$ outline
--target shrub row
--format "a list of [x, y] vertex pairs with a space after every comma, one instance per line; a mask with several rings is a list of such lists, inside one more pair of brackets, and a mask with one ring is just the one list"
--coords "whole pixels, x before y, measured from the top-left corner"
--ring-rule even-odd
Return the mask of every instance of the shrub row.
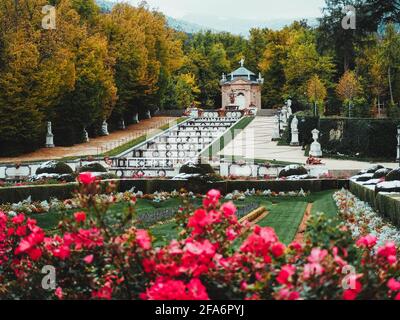
[[[110, 180], [102, 182], [104, 183], [111, 181], [118, 183], [118, 191], [123, 192], [133, 189], [136, 191], [141, 191], [147, 194], [151, 194], [157, 191], [171, 192], [175, 190], [185, 189], [197, 193], [204, 194], [211, 189], [216, 189], [225, 194], [230, 193], [236, 190], [240, 191], [244, 191], [253, 189], [258, 190], [270, 190], [274, 192], [282, 192], [297, 191], [302, 189], [307, 192], [316, 192], [335, 189], [348, 188], [348, 180], [313, 180], [291, 181], [250, 181], [244, 180], [215, 182], [202, 185], [195, 184], [184, 181], [160, 180]], [[27, 199], [30, 195], [33, 201], [40, 201], [49, 200], [55, 198], [62, 200], [70, 198], [77, 188], [77, 183], [69, 183], [71, 184], [29, 186], [0, 188], [0, 204], [9, 203], [15, 203]]]
[[400, 196], [377, 193], [373, 190], [361, 185], [351, 181], [350, 184], [350, 191], [361, 200], [368, 203], [380, 214], [384, 217], [388, 219], [395, 225], [400, 228]]
[[[313, 142], [311, 131], [316, 128], [320, 131], [320, 140], [324, 154], [329, 155], [343, 155], [349, 157], [376, 159], [388, 159], [392, 160], [396, 158], [397, 134], [397, 127], [400, 121], [388, 119], [324, 118], [304, 117], [299, 117], [299, 138], [301, 145], [308, 145]], [[290, 117], [287, 131], [283, 138], [283, 144], [289, 144], [291, 139], [290, 130], [290, 126], [292, 119]]]

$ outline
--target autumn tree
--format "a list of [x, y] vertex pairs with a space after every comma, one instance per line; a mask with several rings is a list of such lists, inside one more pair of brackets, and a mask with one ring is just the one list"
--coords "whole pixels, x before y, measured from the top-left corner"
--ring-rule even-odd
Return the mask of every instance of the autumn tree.
[[319, 110], [319, 115], [323, 115], [324, 112], [323, 107], [324, 100], [325, 100], [327, 96], [327, 92], [326, 88], [324, 84], [321, 80], [318, 75], [315, 75], [308, 81], [307, 86], [307, 95], [309, 102], [313, 104], [314, 106], [314, 115], [317, 116], [318, 114], [317, 110]]
[[351, 119], [352, 115], [352, 109], [354, 101], [360, 93], [361, 89], [360, 84], [354, 71], [347, 70], [341, 78], [336, 88], [337, 95], [345, 106], [346, 104], [348, 108], [348, 114]]

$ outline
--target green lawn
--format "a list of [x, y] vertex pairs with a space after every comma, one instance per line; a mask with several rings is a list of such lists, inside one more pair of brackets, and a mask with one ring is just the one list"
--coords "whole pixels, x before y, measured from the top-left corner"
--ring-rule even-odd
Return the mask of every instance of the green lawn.
[[273, 204], [272, 203], [267, 205], [267, 209], [269, 212], [268, 216], [258, 223], [262, 227], [266, 227], [266, 226], [274, 228], [281, 242], [286, 244], [290, 244], [294, 239], [296, 235], [300, 225], [303, 219], [305, 211], [307, 207], [308, 203], [303, 201], [293, 201], [289, 202], [284, 202]]
[[[237, 207], [247, 211], [249, 204], [256, 203], [260, 206], [264, 206], [270, 214], [258, 223], [263, 227], [268, 226], [274, 228], [279, 238], [283, 243], [288, 244], [294, 240], [305, 213], [308, 203], [313, 203], [312, 214], [323, 212], [333, 218], [337, 213], [336, 206], [332, 198], [334, 191], [327, 191], [313, 194], [306, 197], [289, 197], [267, 198], [260, 196], [248, 197], [244, 200], [235, 202]], [[156, 245], [163, 245], [169, 241], [177, 238], [180, 231], [174, 220], [168, 220], [164, 223], [155, 225], [149, 228], [151, 232], [156, 239]], [[57, 226], [63, 215], [71, 215], [78, 210], [70, 210], [62, 212], [51, 211], [45, 214], [36, 214], [31, 216], [38, 221], [38, 225], [48, 231], [56, 231]], [[137, 214], [151, 214], [154, 210], [162, 208], [179, 208], [181, 203], [180, 199], [170, 199], [161, 203], [156, 203], [149, 200], [139, 199], [135, 208]], [[125, 203], [118, 203], [111, 207], [108, 213], [110, 221], [123, 215], [127, 212], [129, 206]], [[194, 204], [197, 207], [201, 206], [201, 201], [197, 199]]]

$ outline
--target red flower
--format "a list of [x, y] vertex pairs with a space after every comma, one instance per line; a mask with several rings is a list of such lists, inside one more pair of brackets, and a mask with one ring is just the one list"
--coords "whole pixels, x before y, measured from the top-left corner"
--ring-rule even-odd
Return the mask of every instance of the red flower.
[[394, 292], [399, 291], [400, 291], [400, 282], [395, 280], [393, 277], [392, 279], [390, 279], [387, 285], [390, 290]]
[[162, 300], [166, 301], [177, 300], [209, 300], [209, 298], [205, 288], [199, 279], [192, 279], [187, 285], [183, 281], [173, 280], [167, 280], [162, 278], [158, 278], [153, 286], [147, 289], [146, 293], [142, 294], [141, 297], [142, 299], [151, 300]]
[[356, 281], [355, 289], [348, 289], [344, 291], [343, 295], [343, 299], [349, 301], [356, 300], [358, 296], [362, 291], [362, 284], [358, 281]]
[[80, 173], [78, 178], [79, 182], [85, 185], [89, 185], [94, 183], [96, 181], [96, 177], [90, 172], [86, 172], [84, 173]]
[[272, 245], [271, 250], [272, 254], [276, 257], [274, 258], [280, 258], [284, 253], [286, 249], [285, 245], [284, 245], [281, 243], [276, 243]]
[[82, 223], [86, 221], [86, 213], [84, 212], [78, 212], [74, 214], [75, 221], [79, 223]]
[[284, 284], [288, 284], [289, 279], [295, 274], [296, 268], [295, 266], [289, 265], [284, 265], [278, 275], [277, 280], [278, 283], [283, 285]]
[[22, 224], [25, 220], [25, 215], [23, 214], [18, 214], [17, 216], [13, 217], [11, 221], [12, 221], [13, 224]]
[[92, 298], [97, 299], [107, 300], [111, 300], [112, 296], [112, 289], [111, 282], [107, 282], [104, 286], [97, 291], [93, 291], [92, 294]]

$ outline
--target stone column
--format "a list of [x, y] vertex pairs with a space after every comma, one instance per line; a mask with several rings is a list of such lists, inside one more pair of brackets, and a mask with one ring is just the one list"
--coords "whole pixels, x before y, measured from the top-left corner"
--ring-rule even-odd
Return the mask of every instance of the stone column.
[[108, 136], [109, 134], [108, 127], [108, 125], [105, 119], [102, 126], [102, 135], [104, 136]]
[[272, 136], [272, 141], [276, 141], [280, 140], [280, 123], [279, 125], [280, 120], [278, 115], [277, 114], [274, 118], [274, 126]]
[[46, 148], [53, 148], [55, 147], [54, 142], [54, 136], [52, 132], [52, 123], [50, 122], [48, 122], [47, 125], [46, 143]]
[[296, 114], [292, 120], [291, 127], [291, 136], [292, 134], [291, 141], [291, 146], [298, 146], [300, 145], [299, 140], [298, 120]]
[[314, 141], [311, 145], [310, 153], [309, 155], [313, 157], [322, 157], [322, 152], [321, 145], [318, 141], [320, 132], [316, 129], [315, 128], [312, 132], [313, 139]]

